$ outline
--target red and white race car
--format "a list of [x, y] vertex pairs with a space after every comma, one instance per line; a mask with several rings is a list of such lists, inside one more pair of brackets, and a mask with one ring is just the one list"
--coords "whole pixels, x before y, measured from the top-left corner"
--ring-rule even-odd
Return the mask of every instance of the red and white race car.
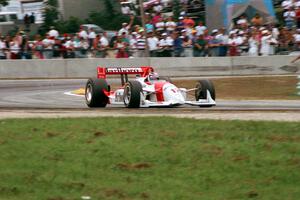
[[[173, 107], [187, 104], [190, 105], [204, 107], [211, 107], [216, 105], [215, 98], [215, 90], [212, 82], [208, 80], [201, 80], [197, 83], [196, 87], [191, 89], [179, 88], [172, 84], [168, 78], [159, 77], [152, 67], [122, 68], [106, 68], [98, 67], [98, 78], [88, 80], [85, 89], [85, 94], [86, 104], [90, 107], [104, 107], [108, 104], [124, 105], [128, 108], [151, 107]], [[115, 91], [111, 91], [106, 79], [106, 75], [121, 75], [121, 87]], [[187, 93], [194, 92], [196, 100], [192, 101], [187, 100]], [[135, 80], [128, 80], [128, 75], [136, 75]]]

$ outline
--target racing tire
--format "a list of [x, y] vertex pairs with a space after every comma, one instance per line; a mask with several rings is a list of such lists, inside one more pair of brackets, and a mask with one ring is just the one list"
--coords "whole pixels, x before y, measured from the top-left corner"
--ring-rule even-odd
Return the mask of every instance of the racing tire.
[[[197, 101], [200, 99], [207, 99], [207, 90], [209, 91], [212, 99], [215, 100], [216, 98], [215, 89], [213, 83], [209, 80], [201, 80], [197, 83], [195, 93], [196, 102]], [[202, 107], [213, 107], [211, 106], [199, 106]]]
[[142, 87], [141, 83], [137, 81], [130, 81], [126, 83], [124, 87], [124, 97], [123, 95], [124, 103], [125, 107], [130, 108], [139, 108], [140, 106], [141, 97]]
[[106, 80], [104, 79], [89, 79], [86, 84], [85, 93], [85, 97], [87, 106], [91, 108], [102, 107], [106, 107], [109, 101], [109, 99], [104, 92], [105, 91], [109, 91], [109, 87]]

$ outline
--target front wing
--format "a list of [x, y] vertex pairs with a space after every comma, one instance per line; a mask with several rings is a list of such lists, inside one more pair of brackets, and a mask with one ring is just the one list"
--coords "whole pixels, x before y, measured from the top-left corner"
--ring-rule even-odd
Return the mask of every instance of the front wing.
[[185, 101], [181, 102], [177, 101], [171, 101], [157, 102], [153, 102], [146, 100], [145, 101], [141, 103], [141, 107], [175, 107], [183, 105], [200, 106], [206, 107], [211, 106], [216, 106], [216, 104], [215, 100], [213, 100], [209, 91], [207, 91], [207, 98], [205, 99], [200, 99], [197, 101]]
[[[141, 92], [141, 100], [140, 107], [144, 108], [155, 107], [177, 107], [183, 105], [200, 106], [206, 107], [211, 106], [215, 106], [216, 104], [217, 103], [213, 100], [209, 91], [207, 91], [207, 98], [205, 99], [200, 99], [197, 101], [161, 101], [163, 102], [152, 101], [146, 100], [144, 95]], [[119, 90], [113, 94], [109, 96], [108, 96], [110, 100], [110, 104], [115, 105], [124, 105], [123, 98], [122, 99], [123, 94], [123, 90]]]

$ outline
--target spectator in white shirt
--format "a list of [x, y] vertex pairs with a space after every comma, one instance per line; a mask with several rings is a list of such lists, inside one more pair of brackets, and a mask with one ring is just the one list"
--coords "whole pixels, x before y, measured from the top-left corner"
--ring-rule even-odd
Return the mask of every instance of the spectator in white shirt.
[[129, 41], [130, 51], [132, 57], [138, 57], [137, 51], [138, 53], [137, 46], [137, 32], [132, 32], [131, 35], [131, 37]]
[[292, 29], [295, 25], [295, 19], [296, 15], [295, 11], [291, 8], [290, 8], [285, 12], [283, 13], [285, 14], [283, 14], [286, 25], [286, 26], [288, 29]]
[[107, 37], [107, 33], [105, 32], [103, 32], [101, 36], [100, 41], [103, 49], [104, 48], [108, 48], [109, 44], [108, 38]]
[[163, 7], [166, 7], [164, 8], [168, 7], [168, 6], [170, 2], [170, 0], [161, 0], [161, 5], [162, 3]]
[[166, 29], [169, 34], [175, 30], [177, 25], [176, 22], [174, 22], [173, 18], [170, 16], [165, 24]]
[[66, 50], [65, 54], [67, 54], [63, 56], [66, 58], [75, 58], [75, 52], [74, 54], [75, 48], [74, 36], [71, 35], [67, 37], [66, 40], [66, 41], [63, 46], [64, 46]]
[[240, 39], [239, 41], [235, 31], [230, 31], [229, 36], [228, 42], [229, 50], [229, 55], [232, 56], [236, 56], [240, 55], [240, 53], [238, 47], [240, 44], [241, 46]]
[[237, 24], [240, 28], [244, 29], [247, 28], [249, 23], [248, 22], [247, 18], [246, 18], [243, 14], [237, 22]]
[[118, 36], [122, 36], [122, 35], [125, 31], [125, 35], [127, 39], [128, 37], [129, 31], [131, 28], [134, 20], [134, 16], [132, 14], [130, 17], [130, 22], [129, 24], [125, 22], [123, 24], [122, 22], [122, 27], [118, 32]]
[[196, 36], [203, 35], [205, 30], [208, 28], [204, 25], [203, 24], [202, 20], [201, 22], [200, 20], [198, 24], [195, 28], [197, 32], [196, 35]]
[[75, 38], [74, 43], [74, 48], [75, 58], [86, 58], [87, 56], [87, 51], [89, 47], [88, 41], [87, 40], [83, 38], [77, 38], [79, 37]]
[[95, 39], [97, 34], [95, 32], [93, 28], [90, 28], [89, 31], [88, 35], [89, 45], [90, 49], [91, 48], [93, 44], [93, 42]]
[[42, 41], [44, 49], [43, 55], [45, 59], [51, 59], [53, 56], [53, 45], [55, 44], [55, 40], [54, 40], [55, 38], [48, 35], [47, 35], [45, 39], [43, 40]]
[[154, 32], [150, 32], [148, 33], [148, 37], [147, 39], [149, 48], [150, 54], [151, 57], [155, 57], [157, 56], [157, 52], [159, 44], [159, 39], [152, 33]]
[[139, 34], [137, 36], [137, 45], [138, 53], [138, 57], [144, 57], [146, 56], [145, 51], [147, 43], [146, 45], [146, 42], [145, 31], [142, 27], [139, 31]]
[[48, 34], [50, 37], [54, 37], [56, 40], [59, 36], [59, 32], [54, 28], [56, 27], [52, 26], [49, 28], [51, 29], [48, 33]]
[[6, 59], [6, 44], [4, 40], [4, 37], [1, 36], [0, 43], [0, 58], [1, 60]]
[[153, 6], [153, 11], [157, 13], [159, 13], [163, 10], [163, 6], [158, 2]]
[[260, 41], [256, 30], [253, 30], [250, 35], [250, 39], [249, 37], [248, 42], [249, 47], [248, 54], [250, 56], [258, 56], [259, 47]]
[[263, 32], [262, 30], [263, 37], [262, 35], [261, 42], [261, 47], [260, 52], [262, 56], [264, 56], [273, 55], [274, 53], [274, 47], [277, 43], [277, 40], [274, 39], [268, 30], [264, 30]]
[[78, 36], [79, 38], [88, 39], [88, 33], [87, 33], [85, 29], [84, 31], [84, 29], [81, 25], [80, 27], [80, 31], [78, 32]]
[[298, 50], [299, 52], [300, 48], [300, 29], [297, 29], [295, 34], [293, 35], [294, 39], [295, 46], [296, 50]]
[[121, 3], [121, 10], [122, 14], [126, 15], [130, 15], [131, 14], [131, 10], [128, 4], [129, 3]]
[[282, 0], [281, 7], [285, 10], [286, 10], [290, 9], [293, 5], [293, 0], [284, 0], [283, 2]]
[[17, 40], [17, 39], [14, 38], [9, 44], [10, 50], [10, 58], [13, 59], [20, 59], [20, 45]]
[[229, 36], [225, 33], [225, 29], [224, 28], [220, 28], [222, 29], [219, 29], [217, 36], [216, 34], [216, 39], [220, 41], [219, 48], [219, 56], [226, 56], [227, 54], [228, 46], [228, 42]]
[[167, 33], [163, 33], [162, 35], [162, 39], [159, 42], [159, 47], [161, 52], [160, 55], [162, 57], [171, 57], [172, 55], [172, 49], [174, 41]]
[[278, 27], [272, 24], [270, 28], [271, 31], [272, 29], [272, 36], [277, 40], [280, 34]]
[[165, 23], [162, 18], [159, 18], [157, 23], [155, 25], [156, 31], [160, 32], [164, 32], [165, 28]]
[[300, 0], [296, 0], [294, 3], [294, 7], [296, 7], [296, 8], [300, 7]]

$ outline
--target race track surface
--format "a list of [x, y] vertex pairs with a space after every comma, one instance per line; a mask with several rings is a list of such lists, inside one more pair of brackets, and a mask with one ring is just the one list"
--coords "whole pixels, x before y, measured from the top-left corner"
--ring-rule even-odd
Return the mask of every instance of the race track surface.
[[[289, 113], [289, 116], [300, 114], [300, 101], [265, 101], [261, 100], [253, 101], [217, 100], [217, 106], [215, 107], [206, 109], [198, 107], [185, 106], [177, 108], [152, 108], [127, 110], [123, 107], [109, 106], [103, 109], [89, 109], [85, 104], [84, 96], [78, 96], [66, 95], [65, 93], [85, 87], [86, 80], [0, 80], [0, 117], [10, 116], [9, 113], [25, 113], [30, 110], [33, 113], [41, 113], [37, 116], [43, 116], [43, 113], [65, 113], [67, 117], [71, 113], [75, 116], [81, 116], [80, 113], [84, 116], [84, 112], [88, 116], [109, 115], [126, 115], [130, 114], [135, 115], [147, 115], [151, 109], [151, 115], [178, 115], [185, 117], [192, 116], [197, 118], [197, 115], [202, 114], [225, 113], [223, 112], [232, 113], [242, 113], [246, 113], [253, 115], [254, 112], [259, 113], [264, 118], [266, 117], [261, 113], [269, 112], [276, 112], [285, 114]], [[253, 119], [258, 119], [257, 117], [253, 117]], [[240, 119], [236, 117], [232, 119]], [[285, 120], [283, 116], [281, 120]], [[32, 115], [33, 117], [38, 115]]]

